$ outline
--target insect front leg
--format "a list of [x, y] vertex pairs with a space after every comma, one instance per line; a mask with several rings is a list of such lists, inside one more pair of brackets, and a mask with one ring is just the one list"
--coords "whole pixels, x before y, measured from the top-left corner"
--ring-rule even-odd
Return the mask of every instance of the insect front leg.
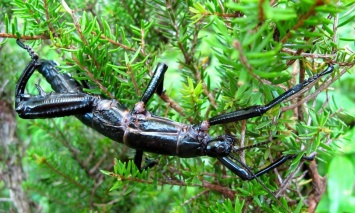
[[[297, 157], [297, 155], [286, 155], [279, 158], [279, 159], [267, 166], [263, 169], [255, 173], [249, 169], [246, 165], [232, 155], [231, 154], [235, 141], [232, 136], [225, 135], [215, 139], [209, 140], [207, 143], [206, 151], [206, 155], [217, 158], [218, 160], [232, 172], [238, 176], [243, 180], [251, 180], [256, 178], [278, 167], [288, 161], [293, 159]], [[308, 160], [313, 160], [315, 156], [305, 156], [301, 159]]]
[[[85, 113], [90, 111], [95, 103], [99, 100], [99, 98], [82, 92], [75, 80], [69, 76], [61, 73], [56, 69], [51, 61], [40, 59], [36, 53], [28, 46], [23, 44], [21, 41], [17, 40], [18, 45], [28, 51], [32, 59], [21, 75], [16, 85], [15, 98], [15, 104], [16, 110], [20, 117], [29, 119], [38, 118], [43, 118], [60, 117]], [[40, 95], [34, 96], [25, 94], [25, 88], [28, 81], [34, 72], [36, 69], [49, 80], [49, 83], [58, 91], [64, 91], [59, 93], [45, 93], [39, 85], [36, 85]]]
[[[297, 157], [297, 155], [286, 155], [281, 157], [280, 158], [263, 169], [255, 173], [253, 173], [250, 169], [245, 166], [246, 165], [242, 166], [237, 165], [234, 161], [227, 157], [222, 157], [218, 158], [219, 161], [230, 170], [235, 174], [239, 176], [242, 180], [252, 180], [268, 172], [269, 172], [283, 164], [289, 160], [291, 160]], [[313, 156], [304, 156], [302, 159], [310, 161], [314, 159], [315, 155]], [[239, 161], [240, 160], [234, 159], [235, 160]], [[241, 162], [238, 163], [242, 164]]]
[[22, 74], [17, 84], [15, 95], [15, 103], [16, 111], [21, 118], [29, 119], [40, 118], [45, 118], [60, 117], [79, 114], [85, 113], [90, 111], [95, 103], [99, 100], [99, 98], [82, 92], [62, 93], [45, 93], [42, 88], [38, 85], [36, 85], [39, 95], [35, 96], [26, 94], [24, 92], [26, 85], [29, 79], [36, 69], [38, 69], [37, 62], [32, 60], [26, 68]]
[[20, 98], [17, 98], [16, 103], [16, 111], [20, 117], [25, 119], [46, 118], [61, 117], [73, 115], [86, 113], [91, 111], [94, 104], [100, 99], [85, 93], [45, 93], [40, 86], [36, 85], [39, 92], [37, 96], [21, 94]]

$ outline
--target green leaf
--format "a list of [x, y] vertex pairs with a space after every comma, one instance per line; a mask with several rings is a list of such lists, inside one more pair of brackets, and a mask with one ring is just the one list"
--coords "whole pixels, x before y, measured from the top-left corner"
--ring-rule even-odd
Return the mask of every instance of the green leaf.
[[279, 7], [281, 8], [275, 7], [271, 7], [268, 1], [265, 1], [263, 5], [264, 12], [266, 17], [267, 18], [274, 21], [289, 20], [291, 20], [297, 18], [297, 15], [295, 10], [291, 7]]
[[100, 170], [100, 172], [106, 175], [111, 175], [111, 172], [104, 170]]
[[120, 188], [122, 183], [120, 182], [122, 181], [116, 181], [109, 190], [110, 191], [112, 191]]

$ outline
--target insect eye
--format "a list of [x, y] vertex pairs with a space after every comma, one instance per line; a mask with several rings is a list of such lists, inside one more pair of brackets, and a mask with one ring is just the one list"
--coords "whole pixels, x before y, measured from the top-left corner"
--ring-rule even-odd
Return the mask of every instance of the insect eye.
[[224, 141], [213, 141], [208, 143], [207, 147], [206, 151], [207, 150], [206, 154], [209, 156], [218, 157], [226, 156], [231, 152], [232, 148], [232, 144], [231, 142], [227, 140], [222, 140]]

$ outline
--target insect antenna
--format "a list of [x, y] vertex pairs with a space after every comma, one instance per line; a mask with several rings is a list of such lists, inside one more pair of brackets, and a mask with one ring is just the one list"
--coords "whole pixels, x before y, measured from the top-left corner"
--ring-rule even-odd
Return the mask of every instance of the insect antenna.
[[246, 146], [242, 147], [238, 147], [238, 148], [232, 151], [234, 153], [243, 151], [249, 149], [258, 147], [268, 144], [272, 142], [273, 141], [269, 140], [268, 141], [256, 143], [256, 144]]

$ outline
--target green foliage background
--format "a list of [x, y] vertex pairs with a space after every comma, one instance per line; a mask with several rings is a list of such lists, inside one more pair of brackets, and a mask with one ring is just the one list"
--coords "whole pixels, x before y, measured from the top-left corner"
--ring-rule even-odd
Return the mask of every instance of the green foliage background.
[[[23, 145], [1, 156], [1, 174], [10, 171], [6, 163], [14, 154], [19, 156], [26, 175], [22, 183], [33, 212], [92, 212], [188, 212], [195, 211], [226, 212], [298, 212], [313, 208], [309, 204], [315, 201], [317, 186], [315, 179], [328, 174], [328, 187], [318, 208], [318, 212], [341, 212], [354, 210], [354, 144], [354, 76], [351, 72], [354, 64], [354, 6], [353, 2], [312, 0], [294, 1], [181, 1], [161, 0], [139, 1], [74, 1], [2, 0], [0, 4], [0, 83], [1, 102], [13, 103], [16, 81], [30, 59], [27, 53], [15, 45], [15, 38], [20, 38], [30, 44], [42, 58], [56, 60], [64, 72], [71, 73], [77, 80], [87, 80], [92, 86], [87, 92], [115, 99], [130, 108], [139, 100], [157, 63], [163, 62], [169, 65], [164, 84], [167, 96], [160, 98], [156, 95], [147, 107], [154, 114], [188, 124], [197, 124], [209, 117], [254, 105], [266, 104], [289, 88], [306, 78], [325, 69], [327, 63], [335, 64], [336, 72], [324, 78], [302, 95], [298, 95], [260, 117], [213, 127], [210, 135], [233, 134], [239, 139], [239, 148], [272, 139], [268, 145], [234, 153], [256, 171], [284, 154], [299, 154], [298, 158], [284, 166], [253, 181], [244, 182], [211, 158], [183, 159], [146, 153], [146, 157], [158, 159], [160, 164], [140, 174], [131, 162], [134, 152], [126, 147], [101, 136], [72, 117], [38, 120], [17, 120], [16, 135]], [[309, 164], [300, 160], [302, 155], [309, 155], [317, 152], [318, 174], [305, 175]], [[37, 72], [28, 85], [28, 93], [37, 94], [34, 84], [39, 82], [46, 91], [50, 91], [50, 87]], [[1, 202], [0, 208], [4, 211], [17, 209], [13, 202]], [[1, 181], [1, 197], [8, 198], [10, 192], [5, 181]], [[307, 105], [298, 104], [304, 100], [308, 101]]]

